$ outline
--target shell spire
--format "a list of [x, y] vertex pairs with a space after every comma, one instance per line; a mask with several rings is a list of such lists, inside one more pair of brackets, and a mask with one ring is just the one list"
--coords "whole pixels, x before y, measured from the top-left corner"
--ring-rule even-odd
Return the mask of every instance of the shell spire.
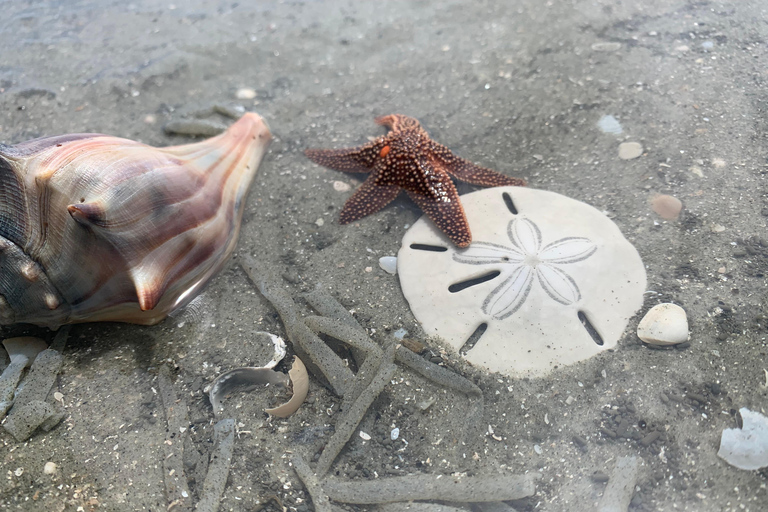
[[236, 245], [246, 194], [272, 136], [260, 116], [249, 112], [221, 135], [196, 143], [157, 149], [131, 140], [95, 134], [77, 134], [38, 139], [13, 146], [0, 146], [0, 324], [23, 322], [53, 327], [66, 323], [93, 321], [123, 321], [144, 324], [156, 324], [170, 312], [191, 300], [224, 264]]

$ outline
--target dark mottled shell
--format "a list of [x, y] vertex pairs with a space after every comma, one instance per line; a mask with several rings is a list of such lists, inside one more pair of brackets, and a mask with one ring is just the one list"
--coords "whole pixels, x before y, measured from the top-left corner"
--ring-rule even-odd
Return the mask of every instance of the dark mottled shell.
[[0, 325], [21, 322], [53, 327], [66, 323], [93, 321], [121, 321], [152, 325], [193, 298], [226, 261], [236, 243], [245, 195], [272, 136], [260, 116], [249, 112], [220, 136], [193, 144], [157, 149], [134, 141], [97, 134], [77, 134], [38, 139], [13, 146], [0, 146]]

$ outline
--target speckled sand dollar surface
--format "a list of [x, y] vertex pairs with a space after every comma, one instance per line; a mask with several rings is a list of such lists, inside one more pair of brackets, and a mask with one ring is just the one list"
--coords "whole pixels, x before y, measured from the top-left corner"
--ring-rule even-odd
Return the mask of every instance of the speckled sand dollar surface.
[[[65, 414], [50, 432], [38, 427], [24, 443], [0, 427], [0, 511], [178, 511], [200, 502], [226, 512], [312, 512], [319, 509], [290, 461], [300, 455], [311, 472], [346, 416], [344, 401], [310, 372], [307, 399], [291, 418], [273, 418], [265, 412], [289, 397], [274, 390], [232, 393], [224, 406], [237, 420], [219, 424], [204, 389], [220, 374], [239, 367], [260, 366], [273, 357], [274, 345], [256, 334], [264, 330], [286, 339], [288, 355], [274, 370], [286, 375], [296, 352], [276, 309], [252, 284], [238, 263], [245, 254], [258, 260], [301, 317], [318, 313], [317, 289], [334, 298], [377, 345], [401, 344], [395, 370], [333, 462], [330, 472], [340, 487], [385, 480], [388, 486], [412, 475], [422, 479], [542, 474], [533, 496], [505, 505], [449, 505], [474, 511], [577, 512], [598, 510], [620, 460], [637, 460], [637, 475], [626, 512], [763, 512], [768, 499], [765, 470], [741, 470], [717, 456], [723, 431], [738, 428], [741, 407], [768, 417], [768, 198], [768, 137], [768, 5], [765, 0], [713, 1], [663, 0], [369, 1], [365, 0], [261, 1], [159, 0], [3, 1], [0, 34], [0, 145], [71, 133], [103, 133], [157, 147], [186, 145], [203, 139], [167, 133], [163, 127], [218, 130], [233, 123], [227, 113], [257, 112], [274, 135], [245, 201], [239, 238], [232, 257], [188, 308], [152, 327], [113, 323], [73, 324], [50, 395], [27, 406], [32, 414], [41, 402]], [[337, 224], [342, 207], [369, 176], [326, 169], [305, 158], [306, 148], [351, 148], [389, 133], [372, 120], [393, 112], [417, 118], [431, 138], [467, 161], [592, 206], [609, 218], [640, 254], [648, 279], [643, 302], [613, 349], [538, 376], [520, 378], [485, 370], [431, 340], [405, 300], [398, 277], [381, 268], [380, 258], [396, 256], [407, 231], [423, 214], [405, 193], [377, 212], [346, 225]], [[650, 346], [635, 336], [639, 321], [653, 306], [674, 303], [685, 309], [690, 339], [668, 347]], [[35, 335], [51, 345], [56, 334], [41, 327], [0, 326], [0, 339]], [[429, 364], [470, 385], [463, 390], [438, 383], [419, 372]], [[8, 382], [26, 379], [30, 372], [13, 366], [0, 346], [0, 366]], [[337, 511], [372, 512], [377, 505], [328, 502], [317, 500]], [[597, 251], [580, 262], [552, 266], [576, 280], [575, 269], [597, 257]], [[643, 147], [638, 157], [624, 161], [618, 151], [624, 142]], [[341, 349], [342, 369], [356, 370], [349, 353]], [[534, 219], [542, 234], [542, 249], [556, 239]], [[444, 504], [421, 502], [415, 510], [444, 510]], [[479, 189], [458, 181], [461, 198]], [[511, 247], [505, 225], [499, 243]], [[543, 291], [537, 277], [529, 292]]]
[[[455, 249], [427, 218], [422, 218], [405, 234], [398, 256], [398, 272], [404, 296], [427, 334], [440, 337], [457, 350], [461, 350], [467, 360], [489, 370], [516, 376], [545, 374], [559, 366], [574, 363], [615, 347], [630, 318], [641, 306], [646, 283], [645, 270], [637, 252], [610, 219], [589, 205], [552, 192], [520, 187], [499, 187], [463, 195], [462, 200], [474, 236], [473, 243], [466, 249]], [[470, 339], [479, 327], [479, 339]]]

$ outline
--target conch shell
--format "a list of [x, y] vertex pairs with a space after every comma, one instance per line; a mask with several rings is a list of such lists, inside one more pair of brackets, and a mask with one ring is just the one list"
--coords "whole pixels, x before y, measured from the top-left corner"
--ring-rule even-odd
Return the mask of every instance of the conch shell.
[[167, 314], [191, 301], [226, 261], [236, 243], [247, 191], [272, 136], [261, 117], [249, 112], [222, 134], [198, 143], [157, 149], [134, 141], [97, 134], [76, 134], [42, 138], [11, 146], [0, 145], [0, 324], [27, 323], [50, 327], [86, 321], [120, 321], [149, 325], [161, 321]]

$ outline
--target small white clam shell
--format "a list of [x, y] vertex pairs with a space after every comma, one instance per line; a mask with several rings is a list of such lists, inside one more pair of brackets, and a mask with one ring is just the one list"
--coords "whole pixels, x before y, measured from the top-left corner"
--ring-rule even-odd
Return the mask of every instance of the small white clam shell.
[[689, 331], [687, 317], [684, 309], [676, 304], [664, 303], [655, 306], [649, 310], [639, 323], [637, 329], [637, 335], [643, 341], [650, 344], [663, 346], [679, 344], [685, 342], [689, 339]]

